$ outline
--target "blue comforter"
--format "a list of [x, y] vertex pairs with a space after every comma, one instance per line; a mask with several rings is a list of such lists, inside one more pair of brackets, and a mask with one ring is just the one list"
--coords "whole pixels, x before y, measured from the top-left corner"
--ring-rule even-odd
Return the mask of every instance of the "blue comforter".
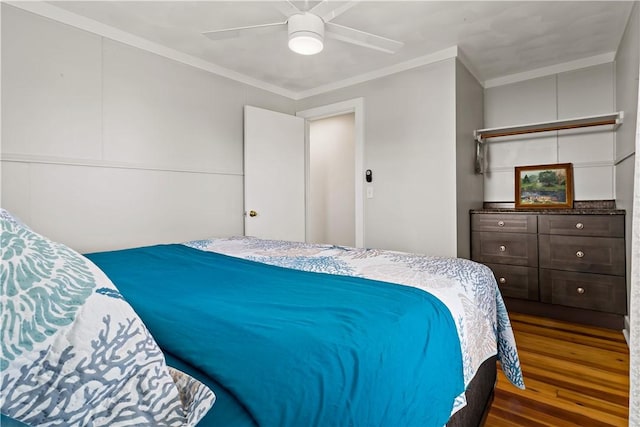
[[362, 427], [441, 426], [447, 422], [455, 399], [464, 389], [460, 345], [454, 322], [449, 311], [437, 298], [419, 289], [358, 278], [292, 270], [202, 251], [180, 245], [161, 245], [150, 247], [86, 255], [108, 275], [140, 316], [162, 348], [210, 376], [235, 395], [261, 427], [352, 426]]

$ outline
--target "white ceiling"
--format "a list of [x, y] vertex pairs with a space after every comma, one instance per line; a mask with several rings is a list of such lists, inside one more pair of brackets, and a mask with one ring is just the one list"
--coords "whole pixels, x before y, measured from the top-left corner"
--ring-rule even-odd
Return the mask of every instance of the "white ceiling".
[[[362, 1], [336, 18], [332, 22], [404, 42], [404, 48], [392, 55], [330, 39], [325, 39], [325, 49], [315, 56], [302, 56], [288, 50], [286, 26], [280, 32], [263, 36], [213, 41], [202, 35], [204, 31], [282, 21], [285, 19], [271, 1], [56, 1], [51, 3], [55, 6], [208, 62], [292, 93], [304, 93], [327, 85], [412, 61], [457, 46], [480, 82], [613, 52], [618, 48], [633, 2], [599, 1]], [[296, 6], [303, 10], [311, 8], [317, 2], [295, 1]]]

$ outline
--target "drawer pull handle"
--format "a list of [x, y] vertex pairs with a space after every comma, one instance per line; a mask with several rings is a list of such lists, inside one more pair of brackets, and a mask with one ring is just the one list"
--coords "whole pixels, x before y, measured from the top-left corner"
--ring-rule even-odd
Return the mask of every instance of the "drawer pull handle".
[[499, 246], [500, 253], [501, 252], [505, 252], [506, 250], [506, 246], [503, 245]]
[[584, 253], [584, 252], [579, 250], [579, 251], [576, 252], [576, 256], [579, 258], [583, 258], [585, 254]]
[[578, 222], [577, 224], [576, 222], [575, 228], [581, 230], [584, 228], [584, 224], [580, 222]]
[[499, 278], [499, 283], [502, 284], [506, 284], [507, 281], [506, 278], [502, 277]]
[[585, 289], [582, 287], [578, 287], [576, 290], [578, 294], [583, 294], [585, 293]]
[[499, 227], [503, 227], [505, 224], [503, 220], [499, 220], [497, 224], [498, 224]]

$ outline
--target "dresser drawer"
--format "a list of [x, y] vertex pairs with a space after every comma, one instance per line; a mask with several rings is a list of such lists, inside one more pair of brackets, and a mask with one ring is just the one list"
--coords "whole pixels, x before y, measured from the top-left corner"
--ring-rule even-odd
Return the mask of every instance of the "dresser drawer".
[[537, 221], [535, 215], [505, 214], [471, 214], [471, 229], [474, 231], [511, 232], [522, 233], [537, 233]]
[[540, 297], [542, 302], [586, 309], [622, 314], [626, 314], [626, 283], [624, 277], [541, 269], [540, 274]]
[[624, 239], [619, 238], [543, 235], [539, 236], [539, 256], [541, 268], [546, 268], [594, 273], [618, 275], [625, 276], [625, 254]]
[[501, 293], [505, 297], [509, 297], [539, 301], [538, 280], [538, 268], [496, 264], [485, 264], [493, 271]]
[[624, 237], [624, 215], [540, 215], [538, 219], [539, 234], [554, 234], [584, 236], [617, 237]]
[[472, 232], [472, 259], [484, 263], [495, 263], [534, 267], [538, 267], [537, 240], [537, 234], [478, 232]]

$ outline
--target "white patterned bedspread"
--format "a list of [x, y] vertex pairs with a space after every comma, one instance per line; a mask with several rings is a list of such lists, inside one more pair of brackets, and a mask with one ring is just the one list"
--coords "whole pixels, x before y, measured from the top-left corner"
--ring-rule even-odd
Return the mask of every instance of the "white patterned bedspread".
[[[184, 244], [191, 247], [278, 266], [301, 270], [359, 277], [411, 286], [427, 291], [437, 297], [449, 308], [457, 327], [462, 349], [465, 387], [472, 380], [481, 364], [489, 358], [497, 354], [505, 375], [516, 387], [525, 388], [513, 333], [506, 309], [493, 274], [488, 267], [465, 259], [425, 256], [386, 250], [356, 248], [259, 239], [250, 237], [232, 237], [192, 241]], [[464, 393], [456, 399], [452, 413], [467, 405]]]

